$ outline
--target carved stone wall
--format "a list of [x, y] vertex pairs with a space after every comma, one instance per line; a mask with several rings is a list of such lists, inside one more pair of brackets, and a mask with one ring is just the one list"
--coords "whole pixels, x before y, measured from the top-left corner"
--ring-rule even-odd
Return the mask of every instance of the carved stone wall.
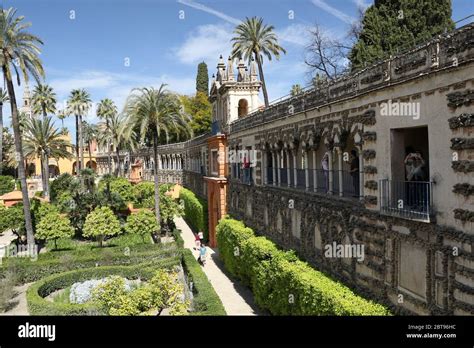
[[[268, 187], [254, 187], [231, 181], [227, 203], [230, 215], [243, 221], [258, 233], [267, 236], [285, 249], [294, 249], [302, 257], [319, 269], [342, 281], [359, 293], [391, 306], [396, 313], [407, 314], [411, 313], [440, 315], [447, 314], [474, 314], [474, 237], [455, 229], [382, 215], [375, 211], [365, 209], [363, 205], [340, 198], [301, 192], [296, 190]], [[325, 256], [325, 247], [335, 242], [339, 244], [364, 245], [364, 260], [359, 262], [356, 258], [330, 258]], [[248, 213], [249, 205], [252, 211]]]

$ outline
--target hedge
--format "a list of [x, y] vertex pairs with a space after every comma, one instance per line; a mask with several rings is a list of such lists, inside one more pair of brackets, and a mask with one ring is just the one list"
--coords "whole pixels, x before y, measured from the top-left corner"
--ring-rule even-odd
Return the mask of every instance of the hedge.
[[183, 267], [188, 276], [189, 281], [193, 282], [193, 290], [194, 297], [193, 299], [194, 311], [189, 314], [194, 315], [226, 315], [226, 312], [221, 301], [198, 262], [197, 262], [192, 253], [189, 249], [184, 249], [182, 255]]
[[208, 209], [207, 202], [197, 196], [191, 191], [187, 189], [183, 188], [180, 191], [180, 198], [184, 203], [184, 218], [193, 230], [195, 232], [203, 231], [204, 235], [204, 240], [208, 241], [209, 236], [208, 231]]
[[91, 304], [57, 303], [50, 301], [44, 298], [55, 291], [66, 288], [77, 282], [106, 277], [110, 275], [119, 275], [129, 279], [148, 279], [153, 276], [156, 267], [164, 268], [168, 268], [179, 264], [179, 259], [173, 258], [171, 259], [163, 259], [160, 263], [150, 267], [143, 267], [143, 265], [129, 266], [120, 266], [98, 267], [71, 271], [59, 274], [49, 276], [38, 281], [29, 287], [26, 294], [28, 309], [30, 315], [84, 315], [103, 314]]
[[[18, 279], [21, 284], [36, 281], [42, 278], [50, 275], [72, 270], [92, 267], [97, 266], [112, 265], [116, 266], [123, 265], [133, 265], [146, 263], [151, 264], [159, 263], [163, 259], [173, 257], [178, 258], [181, 252], [174, 243], [170, 245], [160, 245], [158, 248], [151, 245], [145, 245], [150, 250], [133, 248], [126, 249], [122, 247], [118, 248], [110, 248], [114, 250], [101, 249], [100, 252], [86, 252], [66, 254], [62, 257], [46, 258], [35, 261], [24, 258], [8, 258], [3, 260], [3, 264], [0, 268], [0, 278], [8, 271], [14, 271]], [[40, 257], [47, 254], [39, 254]]]
[[256, 237], [253, 231], [241, 222], [231, 219], [222, 219], [217, 227], [217, 241], [219, 246], [220, 254], [226, 268], [245, 283], [251, 287], [257, 304], [262, 308], [268, 310], [275, 315], [391, 315], [386, 307], [356, 295], [350, 288], [318, 271], [296, 257], [293, 251], [282, 251], [271, 241], [264, 237]]

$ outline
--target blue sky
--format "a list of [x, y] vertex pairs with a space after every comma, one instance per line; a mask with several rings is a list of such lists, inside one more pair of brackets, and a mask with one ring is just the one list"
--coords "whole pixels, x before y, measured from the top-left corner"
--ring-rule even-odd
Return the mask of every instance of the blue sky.
[[[329, 35], [340, 38], [344, 37], [352, 21], [356, 19], [359, 7], [365, 8], [373, 2], [367, 0], [109, 0], [3, 0], [3, 7], [14, 7], [33, 24], [30, 31], [43, 39], [42, 58], [46, 73], [46, 82], [56, 90], [60, 109], [73, 88], [87, 88], [95, 103], [106, 97], [113, 99], [120, 108], [132, 87], [159, 86], [162, 82], [168, 83], [171, 90], [184, 94], [194, 94], [197, 64], [202, 61], [207, 62], [210, 76], [214, 71], [220, 53], [227, 57], [230, 51], [232, 31], [238, 21], [248, 16], [262, 16], [266, 22], [274, 25], [282, 46], [288, 51], [279, 61], [265, 62], [264, 68], [270, 99], [276, 99], [287, 94], [294, 83], [306, 85], [309, 79], [304, 60], [305, 47], [308, 42], [307, 30], [316, 23]], [[474, 2], [470, 0], [453, 0], [453, 19], [458, 20], [474, 12]], [[6, 121], [8, 126], [10, 113], [8, 103], [5, 107]], [[66, 125], [73, 132], [73, 118], [66, 121]], [[92, 111], [87, 119], [92, 122], [98, 121]], [[17, 88], [17, 96], [22, 97], [22, 87]]]

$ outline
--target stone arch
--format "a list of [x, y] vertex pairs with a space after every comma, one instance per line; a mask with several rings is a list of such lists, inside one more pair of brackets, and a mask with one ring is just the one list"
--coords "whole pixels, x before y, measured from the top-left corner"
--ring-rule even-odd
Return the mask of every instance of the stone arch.
[[247, 116], [248, 112], [248, 103], [247, 99], [243, 98], [238, 101], [238, 118], [241, 118]]

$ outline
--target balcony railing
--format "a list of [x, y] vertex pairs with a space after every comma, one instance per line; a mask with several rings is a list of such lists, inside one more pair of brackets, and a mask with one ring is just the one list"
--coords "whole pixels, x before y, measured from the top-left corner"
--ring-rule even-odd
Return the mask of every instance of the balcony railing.
[[380, 181], [380, 208], [381, 212], [390, 215], [408, 219], [429, 222], [434, 214], [432, 200], [432, 182], [410, 181], [396, 181], [384, 179]]
[[[343, 170], [337, 170], [327, 171], [320, 169], [296, 169], [296, 171], [292, 168], [289, 169], [285, 168], [274, 169], [270, 167], [266, 169], [266, 184], [283, 187], [287, 187], [314, 192], [323, 193], [331, 193], [335, 195], [347, 197], [354, 197], [358, 198], [360, 195], [360, 176], [362, 172], [354, 175], [347, 171]], [[342, 175], [342, 187], [338, 184]], [[330, 184], [330, 178], [332, 175], [332, 187]]]

